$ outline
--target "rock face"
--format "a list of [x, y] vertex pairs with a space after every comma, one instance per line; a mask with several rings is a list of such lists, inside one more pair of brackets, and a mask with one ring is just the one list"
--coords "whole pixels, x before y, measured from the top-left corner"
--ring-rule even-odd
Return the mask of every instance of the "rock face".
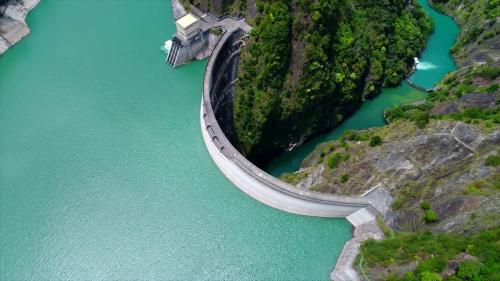
[[35, 7], [39, 2], [39, 0], [15, 0], [9, 2], [4, 6], [0, 6], [0, 11], [2, 12], [0, 15], [0, 55], [4, 53], [8, 48], [21, 40], [21, 39], [29, 34], [30, 30], [25, 22], [25, 19], [29, 11]]
[[[389, 212], [386, 221], [393, 229], [412, 230], [427, 228], [437, 231], [467, 232], [494, 226], [500, 223], [499, 167], [485, 166], [485, 159], [489, 156], [498, 153], [500, 146], [500, 129], [486, 129], [461, 122], [443, 121], [433, 121], [425, 129], [418, 129], [414, 124], [406, 122], [396, 122], [386, 127], [369, 130], [363, 133], [382, 136], [383, 142], [380, 146], [370, 147], [367, 141], [347, 141], [347, 145], [336, 141], [321, 145], [305, 160], [301, 171], [295, 174], [300, 180], [296, 187], [337, 194], [361, 194], [382, 183], [396, 200], [393, 204], [393, 210]], [[419, 205], [426, 200], [440, 218], [437, 223], [425, 224], [423, 211]], [[325, 163], [335, 152], [347, 159], [334, 168], [329, 168]], [[479, 191], [470, 187], [477, 183]], [[342, 180], [343, 175], [347, 175], [348, 179]]]

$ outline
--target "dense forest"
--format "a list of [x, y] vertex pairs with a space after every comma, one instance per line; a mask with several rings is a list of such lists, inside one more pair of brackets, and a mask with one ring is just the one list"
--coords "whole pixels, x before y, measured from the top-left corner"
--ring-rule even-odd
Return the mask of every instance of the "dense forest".
[[[387, 0], [364, 1], [360, 0], [318, 0], [312, 1], [300, 0], [288, 1], [284, 0], [266, 1], [256, 1], [257, 16], [251, 21], [254, 25], [249, 42], [242, 52], [241, 56], [237, 91], [234, 101], [234, 128], [238, 139], [236, 145], [251, 161], [262, 166], [275, 154], [320, 132], [337, 125], [356, 110], [365, 98], [376, 95], [382, 86], [391, 86], [399, 83], [412, 66], [413, 59], [424, 47], [428, 36], [432, 30], [432, 24], [415, 1]], [[240, 1], [233, 1], [244, 7]]]

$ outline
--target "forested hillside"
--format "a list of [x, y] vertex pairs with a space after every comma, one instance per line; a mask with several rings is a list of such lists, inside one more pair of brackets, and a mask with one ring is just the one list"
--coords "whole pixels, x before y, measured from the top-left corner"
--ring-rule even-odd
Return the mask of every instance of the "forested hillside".
[[275, 154], [296, 143], [300, 143], [312, 135], [337, 125], [353, 112], [362, 102], [364, 98], [377, 94], [383, 85], [389, 86], [398, 84], [411, 67], [414, 58], [424, 47], [428, 36], [432, 30], [432, 24], [414, 1], [386, 0], [365, 1], [361, 0], [317, 0], [313, 1], [299, 0], [287, 1], [283, 0], [267, 1], [259, 0], [257, 4], [257, 15], [253, 21], [254, 25], [249, 42], [241, 55], [237, 92], [234, 101], [234, 128], [238, 137], [237, 145], [254, 163], [263, 164]]
[[300, 188], [336, 194], [361, 194], [377, 184], [382, 184], [394, 199], [389, 212], [380, 224], [385, 233], [385, 239], [380, 241], [368, 240], [362, 245], [360, 254], [354, 264], [356, 269], [363, 265], [363, 272], [370, 280], [417, 281], [429, 280], [438, 281], [500, 280], [500, 151], [500, 51], [499, 24], [500, 8], [498, 0], [434, 0], [433, 4], [441, 10], [453, 16], [460, 25], [461, 33], [452, 53], [459, 69], [444, 78], [424, 101], [400, 106], [388, 110], [385, 115], [389, 126], [361, 131], [346, 132], [341, 139], [321, 144], [303, 161], [300, 172], [283, 174], [282, 179]]

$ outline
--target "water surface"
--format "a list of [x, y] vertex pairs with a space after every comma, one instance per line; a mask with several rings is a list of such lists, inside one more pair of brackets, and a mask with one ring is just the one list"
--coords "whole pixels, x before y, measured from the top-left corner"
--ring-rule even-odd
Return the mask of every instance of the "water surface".
[[440, 13], [430, 6], [427, 0], [417, 0], [427, 14], [431, 17], [435, 25], [434, 33], [429, 38], [426, 48], [422, 53], [420, 57], [420, 62], [417, 66], [417, 71], [410, 77], [410, 81], [424, 88], [432, 88], [447, 74], [452, 71], [456, 70], [456, 65], [449, 51], [455, 43], [460, 31], [458, 26], [454, 20], [450, 16]]
[[291, 215], [265, 206], [247, 196], [225, 179], [211, 160], [202, 141], [199, 118], [203, 73], [206, 62], [198, 62], [174, 70], [166, 64], [164, 54], [158, 49], [174, 32], [169, 0], [129, 1], [45, 0], [27, 17], [33, 33], [0, 58], [0, 280], [326, 280], [345, 242], [351, 236], [349, 223], [342, 219], [323, 219]]

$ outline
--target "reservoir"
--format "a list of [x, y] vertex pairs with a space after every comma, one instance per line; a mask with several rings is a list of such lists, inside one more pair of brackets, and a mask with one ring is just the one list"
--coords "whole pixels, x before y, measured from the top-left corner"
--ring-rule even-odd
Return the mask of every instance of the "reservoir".
[[[399, 86], [390, 88], [383, 88], [380, 94], [372, 100], [366, 100], [358, 110], [358, 111], [337, 127], [329, 132], [320, 135], [309, 140], [301, 146], [291, 151], [282, 154], [271, 162], [265, 170], [276, 177], [286, 172], [292, 172], [298, 170], [303, 159], [312, 152], [317, 145], [323, 142], [339, 138], [346, 130], [361, 129], [384, 126], [385, 122], [383, 118], [383, 113], [385, 109], [398, 105], [425, 98], [427, 93], [414, 88], [404, 81]], [[427, 45], [420, 58], [420, 62], [417, 66], [417, 71], [408, 79], [414, 84], [427, 89], [432, 88], [448, 73], [455, 70], [456, 66], [452, 57], [449, 52], [455, 43], [459, 32], [459, 27], [452, 18], [446, 15], [439, 13], [428, 4], [427, 0], [417, 0], [427, 14], [431, 17], [435, 25], [434, 31], [428, 40]]]
[[201, 137], [199, 115], [203, 75], [206, 61], [193, 63], [174, 70], [165, 63], [165, 56], [158, 48], [175, 32], [169, 0], [132, 1], [44, 0], [27, 16], [32, 34], [0, 57], [0, 280], [326, 280], [344, 244], [351, 236], [351, 226], [345, 219], [323, 219], [292, 215], [268, 207], [247, 196], [229, 182], [212, 162]]

